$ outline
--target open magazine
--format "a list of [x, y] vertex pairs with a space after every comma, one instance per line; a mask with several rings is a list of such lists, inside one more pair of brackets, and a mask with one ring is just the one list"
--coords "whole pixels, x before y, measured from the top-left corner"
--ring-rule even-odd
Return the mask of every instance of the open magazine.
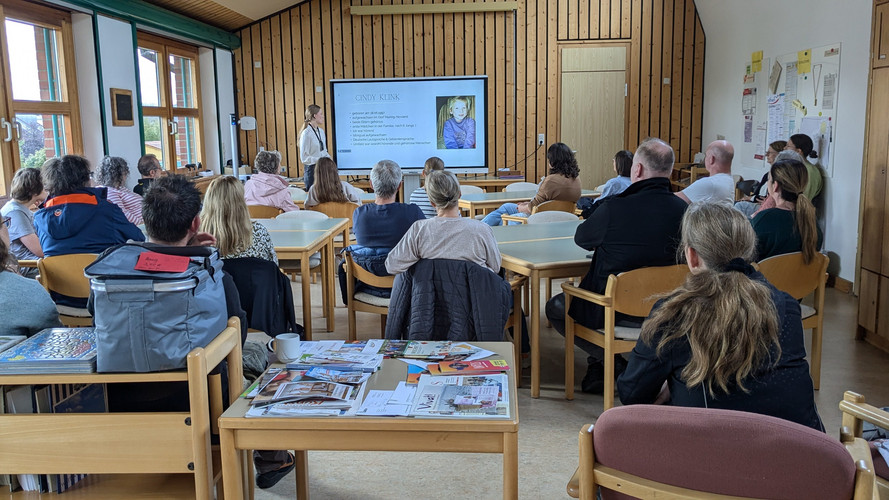
[[409, 415], [419, 417], [472, 418], [510, 418], [508, 379], [506, 374], [493, 374], [491, 375], [457, 376], [443, 376], [421, 375], [418, 383], [415, 397]]

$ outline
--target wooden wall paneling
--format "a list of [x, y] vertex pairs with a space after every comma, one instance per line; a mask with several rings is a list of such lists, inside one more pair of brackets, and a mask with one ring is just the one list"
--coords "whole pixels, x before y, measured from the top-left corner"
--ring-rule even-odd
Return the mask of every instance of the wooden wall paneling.
[[[395, 73], [394, 66], [394, 50], [395, 40], [393, 36], [393, 15], [381, 16], [381, 20], [382, 36], [381, 40], [382, 62], [382, 76], [388, 78], [393, 77]], [[382, 0], [382, 4], [392, 4], [392, 0]]]
[[339, 2], [339, 10], [342, 16], [342, 29], [343, 77], [349, 79], [354, 77], [353, 71], [354, 69], [353, 43], [353, 20], [350, 11], [350, 4], [349, 0], [335, 0]]
[[588, 39], [598, 39], [601, 37], [600, 28], [600, 19], [602, 15], [602, 2], [599, 0], [589, 0], [588, 18], [587, 21], [589, 24], [588, 35]]
[[271, 46], [272, 45], [271, 28], [271, 19], [261, 22], [262, 54], [264, 101], [266, 117], [264, 135], [260, 136], [260, 145], [267, 149], [276, 149], [275, 144], [277, 140], [276, 132], [277, 124], [275, 97], [276, 84], [274, 72], [275, 68]]
[[[673, 23], [673, 8], [674, 0], [663, 0], [663, 16], [662, 49], [660, 57], [660, 67], [661, 69], [658, 82], [658, 87], [660, 95], [660, 105], [659, 110], [660, 114], [659, 135], [665, 140], [669, 141], [670, 135], [670, 123], [672, 107], [671, 97], [672, 81], [672, 40], [674, 30]], [[664, 78], [669, 78], [671, 83], [667, 84], [662, 83]]]
[[527, 13], [526, 2], [519, 2], [517, 11], [515, 13], [516, 19], [515, 23], [516, 29], [516, 47], [521, 49], [515, 51], [515, 129], [514, 142], [516, 147], [515, 156], [510, 158], [507, 165], [512, 169], [519, 169], [524, 170], [526, 165], [523, 160], [529, 152], [527, 147], [526, 124], [528, 117], [526, 103], [526, 76], [527, 60], [526, 39]]
[[609, 29], [609, 39], [618, 39], [622, 38], [621, 29], [622, 18], [621, 9], [621, 0], [611, 0], [610, 11], [610, 17], [611, 23]]
[[303, 56], [304, 50], [302, 40], [302, 22], [299, 8], [290, 9], [289, 27], [291, 34], [291, 47], [292, 67], [289, 71], [293, 79], [292, 83], [293, 105], [295, 120], [294, 126], [295, 140], [294, 148], [297, 153], [296, 161], [288, 166], [290, 175], [298, 177], [302, 175], [302, 163], [299, 156], [299, 138], [305, 118], [305, 110], [307, 105], [304, 88], [304, 76], [303, 69], [304, 65]]
[[[262, 51], [259, 33], [260, 31], [260, 25], [256, 24], [250, 27], [251, 53], [251, 59], [248, 64], [251, 69], [253, 86], [252, 90], [253, 102], [253, 106], [250, 112], [249, 116], [257, 117], [257, 122], [256, 129], [252, 131], [248, 131], [247, 138], [247, 148], [248, 154], [246, 158], [245, 164], [253, 165], [257, 149], [257, 141], [264, 131], [265, 124], [264, 111], [264, 93], [262, 71]], [[259, 67], [256, 66], [258, 61]]]
[[[446, 46], [444, 42], [444, 18], [449, 14], [440, 14], [436, 15], [432, 15], [433, 25], [433, 30], [431, 36], [431, 40], [433, 47], [433, 73], [426, 76], [441, 76], [445, 74], [444, 57]], [[425, 43], [430, 40], [424, 40]]]
[[[434, 17], [440, 17], [433, 14], [423, 14], [423, 35], [422, 42], [424, 50], [423, 55], [424, 60], [422, 77], [434, 76], [435, 66], [434, 60], [435, 56], [434, 31]], [[430, 0], [424, 0], [424, 3], [434, 3]]]
[[506, 101], [504, 139], [506, 145], [504, 163], [495, 168], [503, 168], [515, 163], [515, 145], [516, 141], [510, 137], [517, 137], [515, 130], [515, 52], [514, 48], [515, 32], [515, 11], [499, 14], [503, 19], [505, 46], [505, 63], [503, 67], [505, 75], [505, 94]]
[[304, 112], [307, 107], [312, 104], [323, 106], [324, 103], [316, 101], [314, 89], [314, 82], [312, 77], [314, 69], [314, 54], [312, 48], [312, 43], [314, 31], [311, 3], [306, 3], [301, 5], [299, 12], [300, 31], [302, 44], [302, 66], [301, 79], [302, 81], [301, 90], [303, 98], [303, 104], [302, 108]]
[[[364, 48], [363, 78], [372, 78], [374, 75], [374, 66], [373, 55], [374, 43], [373, 18], [379, 16], [361, 16], [362, 22], [362, 36], [360, 43]], [[373, 4], [373, 0], [362, 0], [362, 5], [367, 4]]]
[[425, 65], [424, 33], [425, 15], [413, 15], [414, 39], [414, 60], [413, 77], [418, 77], [425, 76], [424, 63]]
[[285, 144], [279, 144], [279, 148], [286, 148], [287, 156], [287, 176], [297, 176], [297, 166], [299, 162], [298, 147], [298, 125], [302, 122], [303, 114], [295, 108], [293, 83], [294, 77], [293, 43], [290, 11], [286, 11], [281, 14], [281, 23], [280, 28], [282, 43], [282, 60], [283, 92], [284, 102], [278, 104], [284, 107], [284, 127]]
[[464, 29], [464, 43], [466, 49], [462, 57], [463, 69], [462, 75], [474, 75], [474, 62], [475, 44], [475, 13], [463, 13]]
[[485, 22], [485, 13], [473, 13], [475, 30], [474, 35], [474, 47], [475, 57], [473, 69], [468, 73], [471, 75], [479, 75], [485, 73], [485, 51], [486, 45]]
[[628, 148], [634, 151], [640, 140], [639, 115], [640, 100], [641, 62], [642, 45], [641, 40], [641, 6], [642, 0], [632, 0], [631, 9], [631, 43], [629, 59], [629, 74], [628, 95], [629, 105], [626, 123], [627, 130], [626, 135]]
[[465, 33], [465, 22], [464, 24], [465, 13], [453, 13], [453, 40], [454, 52], [452, 65], [454, 74], [460, 76], [465, 75], [465, 70], [466, 48], [464, 35]]
[[611, 39], [613, 37], [610, 31], [611, 19], [611, 12], [612, 0], [599, 0], [600, 7], [599, 26], [599, 39]]
[[681, 144], [682, 111], [682, 92], [684, 79], [683, 64], [684, 32], [679, 22], [684, 18], [686, 1], [693, 0], [673, 0], [674, 10], [673, 25], [672, 64], [671, 89], [670, 135], [669, 140], [671, 144]]
[[590, 11], [599, 3], [594, 0], [587, 0], [589, 1], [579, 0], [578, 17], [578, 39], [590, 39]]
[[536, 163], [540, 153], [536, 147], [536, 135], [543, 129], [538, 126], [537, 120], [539, 115], [536, 106], [539, 89], [537, 83], [539, 71], [538, 65], [539, 37], [538, 23], [537, 19], [539, 10], [538, 2], [547, 1], [545, 0], [527, 0], [527, 23], [526, 27], [527, 41], [527, 66], [525, 87], [527, 92], [525, 106], [527, 128], [525, 138], [525, 146], [526, 155], [530, 155], [523, 165], [526, 172], [526, 180], [530, 182], [539, 182], [536, 173]]
[[[569, 6], [569, 2], [574, 0], [558, 0], [558, 11], [560, 16], [560, 20], [558, 28], [558, 39], [569, 39], [569, 25], [570, 21]], [[537, 28], [529, 24], [528, 27]]]
[[493, 25], [488, 32], [494, 35], [488, 37], [494, 42], [494, 52], [488, 58], [490, 67], [492, 67], [494, 76], [496, 93], [495, 98], [495, 113], [493, 127], [495, 134], [493, 138], [489, 136], [489, 144], [495, 144], [495, 162], [488, 164], [495, 169], [506, 165], [506, 130], [508, 126], [506, 119], [506, 99], [505, 16], [501, 13], [489, 13], [485, 15]]
[[382, 78], [385, 76], [384, 71], [384, 63], [383, 48], [385, 43], [383, 29], [383, 17], [389, 16], [372, 16], [372, 38], [367, 39], [369, 43], [373, 48], [373, 72], [370, 77], [377, 78]]
[[[329, 5], [332, 43], [332, 73], [334, 78], [342, 78], [344, 74], [343, 39], [343, 14], [341, 10], [341, 4], [339, 0], [328, 0], [327, 5]], [[328, 82], [323, 82], [326, 88]], [[391, 31], [389, 40], [392, 38]]]
[[651, 66], [652, 53], [651, 49], [652, 43], [652, 2], [648, 0], [642, 2], [641, 17], [641, 45], [639, 115], [640, 140], [650, 135], [651, 100], [652, 83]]
[[653, 7], [652, 11], [651, 68], [651, 75], [649, 87], [650, 91], [650, 106], [648, 135], [655, 137], [661, 137], [660, 133], [661, 95], [662, 84], [661, 65], [661, 59], [663, 51], [663, 7], [663, 0], [652, 0]]
[[[235, 108], [236, 117], [244, 116], [245, 111], [245, 104], [244, 99], [245, 93], [244, 88], [246, 84], [244, 77], [243, 66], [243, 40], [242, 42], [242, 48], [233, 52], [234, 60], [233, 70], [235, 81]], [[245, 142], [245, 132], [238, 129], [238, 133], [239, 155], [243, 154], [240, 148]], [[239, 158], [232, 158], [232, 165], [240, 165]], [[243, 38], [243, 33], [239, 33], [239, 37]]]
[[[547, 41], [546, 23], [547, 17], [546, 6], [549, 0], [537, 0], [538, 15], [535, 28], [538, 34], [538, 42], [535, 47], [536, 55], [536, 74], [534, 82], [536, 88], [534, 96], [535, 118], [536, 127], [532, 137], [536, 137], [536, 134], [547, 132], [546, 125], [545, 103], [546, 93], [546, 70], [547, 56], [545, 48]], [[538, 167], [539, 159], [545, 155], [545, 148], [541, 148], [534, 157], [532, 175], [529, 181], [538, 182], [541, 175]], [[552, 143], [556, 138], [547, 135], [547, 142]]]
[[[315, 53], [321, 55], [320, 62], [321, 71], [314, 74], [314, 85], [322, 88], [320, 95], [316, 92], [316, 97], [325, 103], [321, 106], [324, 108], [326, 117], [330, 116], [330, 101], [327, 97], [329, 91], [328, 83], [334, 76], [332, 63], [333, 59], [333, 39], [331, 22], [329, 21], [330, 17], [330, 0], [319, 1], [321, 14], [320, 31], [313, 39]], [[328, 134], [328, 150], [333, 151], [335, 147], [332, 138]], [[318, 30], [317, 23], [314, 28]], [[329, 118], [324, 122], [328, 123]]]
[[447, 13], [442, 15], [444, 26], [443, 33], [439, 43], [443, 44], [443, 74], [453, 75], [455, 66], [455, 44], [454, 40], [455, 32], [455, 17], [459, 14]]
[[[546, 70], [545, 75], [545, 100], [542, 100], [544, 106], [543, 110], [546, 136], [550, 138], [549, 144], [557, 142], [552, 139], [559, 137], [560, 122], [559, 117], [559, 105], [560, 79], [557, 72], [559, 67], [559, 48], [556, 36], [557, 16], [554, 4], [548, 3], [546, 34], [547, 33], [546, 69], [552, 68], [552, 71]], [[543, 147], [540, 156], [541, 160], [537, 166], [538, 173], [537, 180], [548, 173], [545, 159], [546, 147]]]
[[692, 160], [682, 153], [691, 149], [691, 134], [693, 87], [693, 79], [689, 75], [693, 72], [694, 58], [694, 28], [693, 21], [695, 5], [692, 1], [686, 0], [683, 28], [684, 37], [683, 58], [684, 71], [682, 99], [682, 114], [680, 143], [672, 145], [677, 151], [677, 160], [682, 161], [690, 161]]
[[[363, 26], [367, 16], [351, 16], [352, 34], [352, 52], [353, 78], [364, 78], [364, 73], [363, 66], [364, 56]], [[357, 2], [363, 4], [363, 0]]]
[[568, 25], [568, 39], [574, 40], [578, 39], [579, 11], [579, 4], [584, 0], [568, 0], [568, 9], [566, 22]]
[[291, 163], [287, 148], [284, 91], [284, 82], [282, 44], [280, 17], [271, 18], [271, 52], [273, 79], [274, 83], [272, 107], [275, 115], [275, 126], [270, 134], [270, 142], [267, 149], [279, 151], [282, 156], [282, 165], [289, 166]]
[[690, 108], [693, 122], [690, 147], [684, 152], [686, 158], [692, 159], [695, 153], [702, 150], [702, 110], [704, 84], [703, 80], [704, 72], [704, 32], [699, 16], [694, 16], [695, 33], [693, 93], [692, 104]]
[[392, 20], [393, 45], [392, 49], [393, 65], [393, 77], [405, 77], [404, 63], [405, 48], [405, 40], [403, 28], [403, 15], [393, 15]]

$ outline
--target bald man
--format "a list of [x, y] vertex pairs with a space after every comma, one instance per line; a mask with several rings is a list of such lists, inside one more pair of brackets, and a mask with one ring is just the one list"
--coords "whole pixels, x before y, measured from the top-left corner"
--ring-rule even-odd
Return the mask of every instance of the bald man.
[[688, 203], [701, 202], [715, 202], [722, 201], [733, 204], [735, 196], [734, 180], [731, 174], [731, 168], [734, 152], [733, 146], [725, 140], [718, 140], [709, 144], [706, 150], [704, 165], [710, 177], [702, 177], [685, 189], [674, 194]]

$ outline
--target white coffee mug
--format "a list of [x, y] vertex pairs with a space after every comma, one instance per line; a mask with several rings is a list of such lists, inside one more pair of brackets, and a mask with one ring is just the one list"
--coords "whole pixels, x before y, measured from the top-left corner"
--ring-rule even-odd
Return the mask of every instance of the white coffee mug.
[[269, 350], [275, 352], [279, 360], [285, 363], [293, 361], [299, 356], [300, 346], [300, 335], [295, 333], [284, 333], [278, 335], [274, 338], [269, 340], [267, 345]]

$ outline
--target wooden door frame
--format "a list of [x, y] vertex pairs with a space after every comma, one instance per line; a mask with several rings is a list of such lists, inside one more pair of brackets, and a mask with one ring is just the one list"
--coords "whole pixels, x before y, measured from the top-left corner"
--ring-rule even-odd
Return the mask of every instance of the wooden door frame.
[[[598, 41], [579, 41], [561, 42], [557, 43], [557, 66], [558, 84], [556, 90], [556, 109], [562, 110], [562, 81], [561, 77], [562, 73], [562, 50], [565, 48], [601, 48], [624, 47], [626, 51], [625, 64], [625, 74], [630, 75], [630, 57], [631, 41], [628, 39], [620, 40]], [[624, 102], [624, 131], [623, 138], [624, 148], [626, 148], [629, 135], [629, 122], [626, 118], [629, 107], [629, 100], [628, 91], [625, 91]], [[556, 129], [560, 139], [562, 134], [561, 127], [562, 120], [560, 112]], [[628, 88], [630, 82], [627, 79], [626, 84]]]

